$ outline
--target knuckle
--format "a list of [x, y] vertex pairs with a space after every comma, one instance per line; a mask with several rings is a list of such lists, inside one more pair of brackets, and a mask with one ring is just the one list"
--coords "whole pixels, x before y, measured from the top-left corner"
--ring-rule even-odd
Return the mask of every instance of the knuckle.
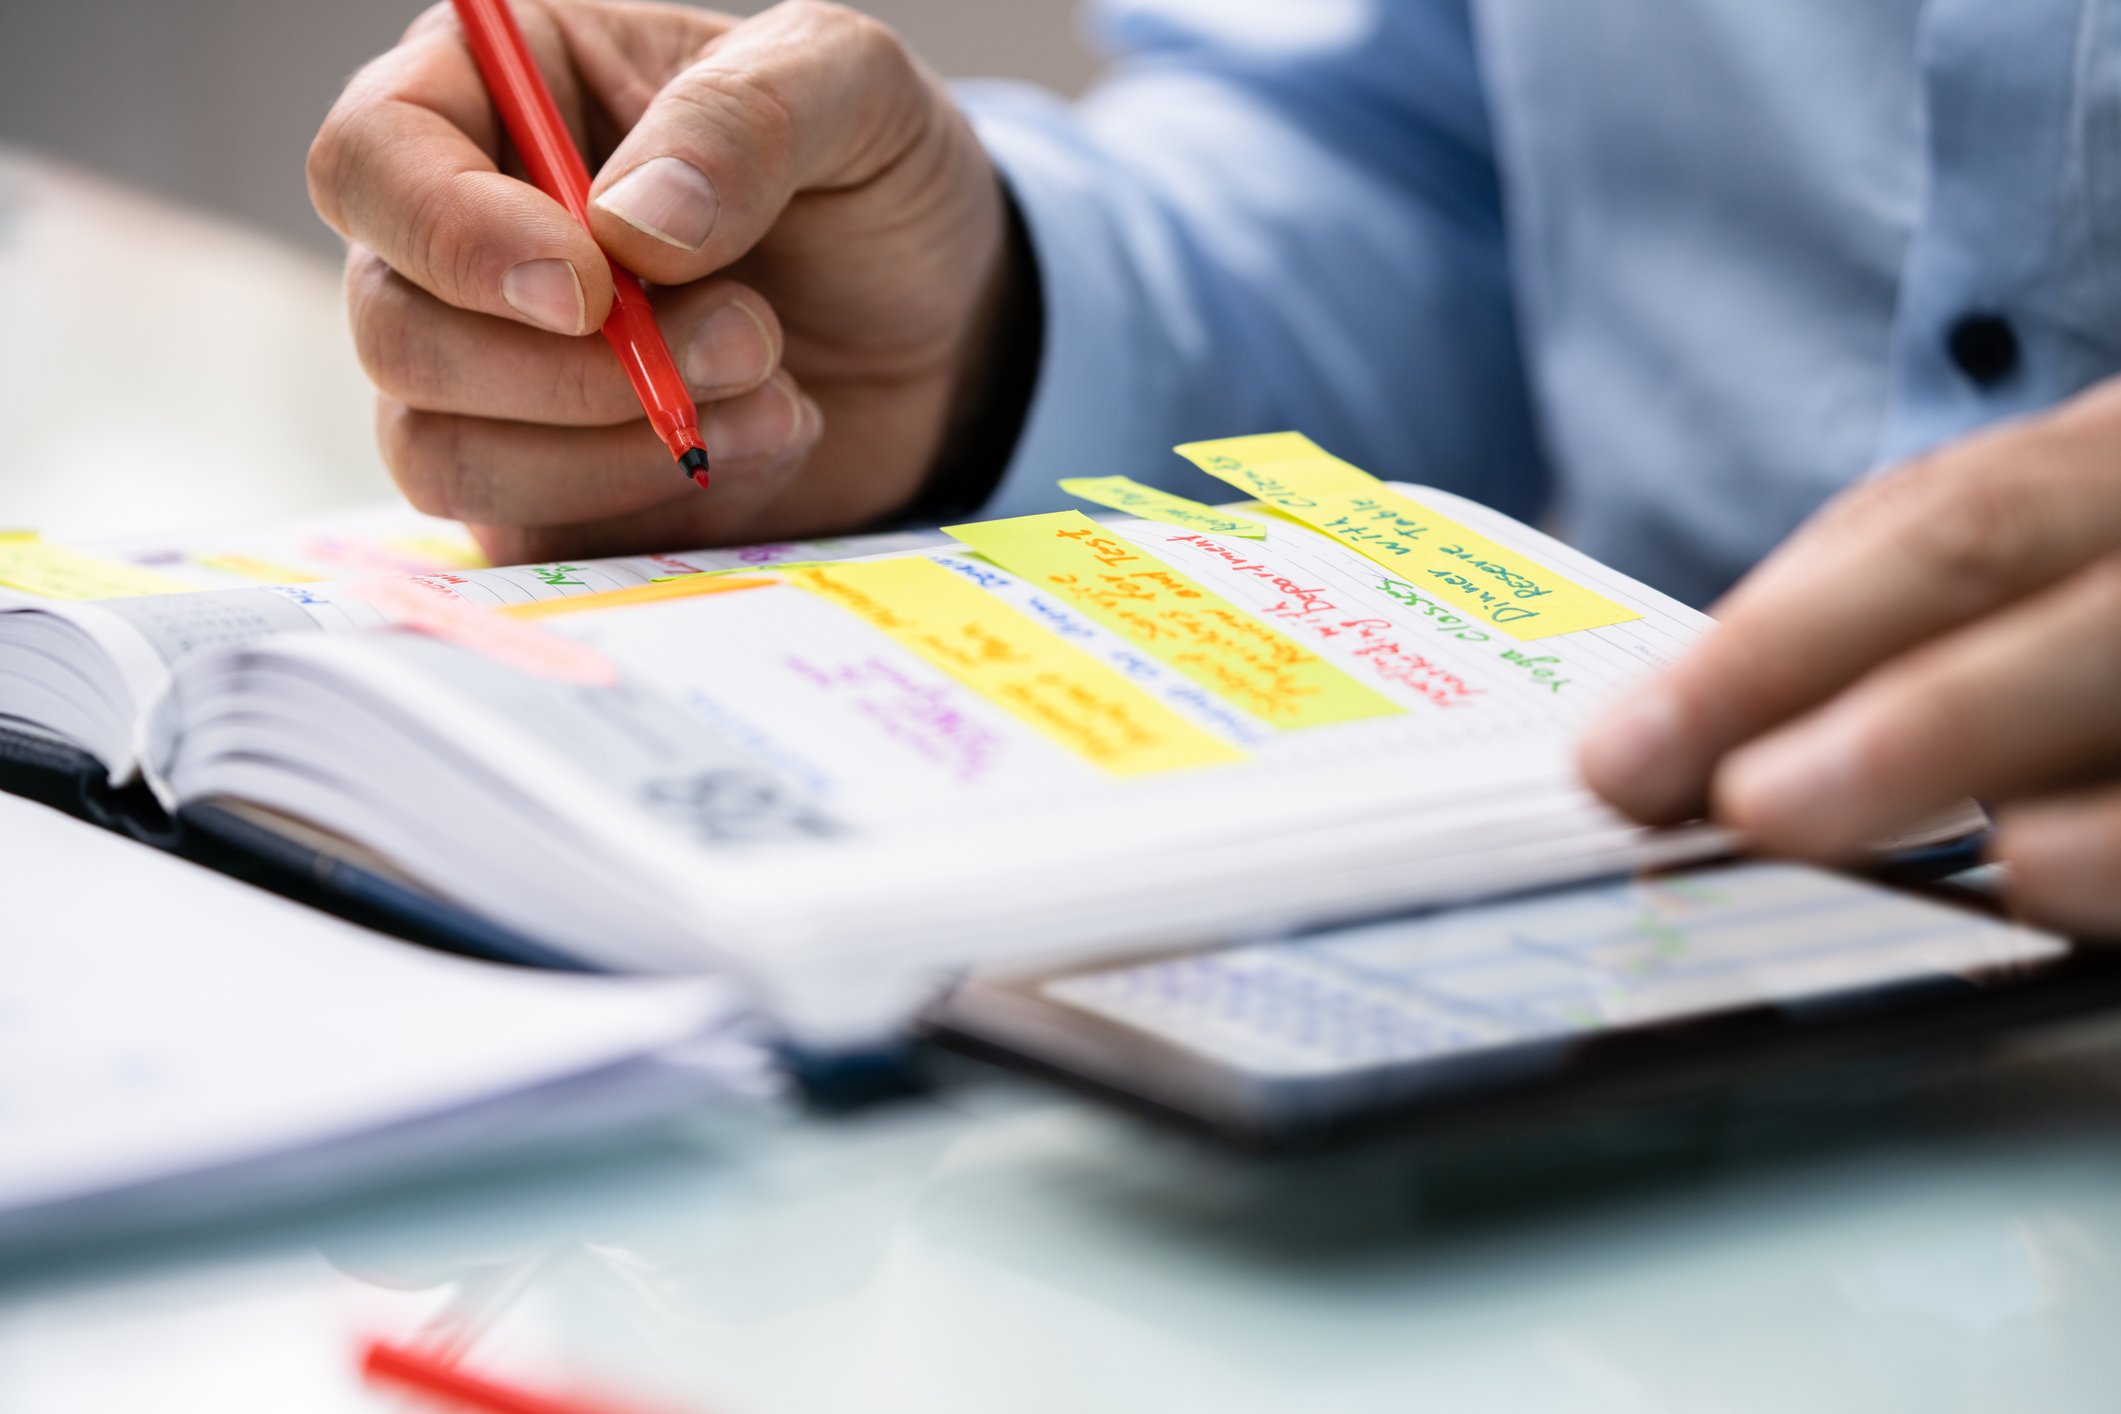
[[367, 252], [358, 252], [347, 262], [346, 293], [357, 358], [376, 389], [396, 400], [418, 407], [432, 407], [442, 400], [445, 380], [436, 340], [421, 325], [408, 284], [379, 259]]
[[774, 8], [775, 16], [794, 28], [820, 33], [831, 33], [857, 26], [867, 20], [866, 16], [851, 7], [828, 0], [784, 0]]
[[446, 513], [432, 493], [433, 489], [418, 475], [410, 444], [415, 434], [411, 424], [411, 409], [387, 395], [380, 395], [375, 399], [374, 430], [378, 450], [386, 466], [411, 505], [423, 514], [438, 515]]
[[377, 106], [387, 99], [387, 72], [397, 54], [394, 50], [371, 61], [352, 76], [325, 117], [305, 156], [305, 175], [313, 207], [329, 226], [343, 235], [350, 235], [349, 226], [356, 216], [361, 189], [372, 170], [378, 144], [373, 125]]
[[896, 32], [886, 23], [862, 11], [826, 0], [788, 0], [788, 8], [795, 12], [798, 22], [847, 50], [866, 67], [870, 65], [897, 66], [906, 58], [905, 48]]
[[710, 133], [735, 128], [748, 146], [759, 153], [783, 155], [793, 151], [802, 127], [792, 104], [772, 80], [755, 72], [717, 66], [709, 62], [697, 66], [686, 82], [673, 88], [670, 97], [698, 117], [701, 126]]
[[600, 347], [590, 351], [597, 356], [585, 357], [577, 346], [557, 349], [545, 397], [540, 406], [549, 411], [531, 421], [557, 421], [563, 416], [568, 420], [596, 423], [622, 420], [640, 413], [630, 393], [622, 397], [608, 376], [612, 363]]
[[350, 119], [346, 100], [342, 98], [327, 114], [308, 150], [305, 161], [305, 176], [312, 206], [328, 226], [342, 235], [347, 234], [343, 190]]
[[404, 214], [398, 248], [410, 252], [427, 278], [423, 282], [439, 296], [461, 307], [466, 289], [470, 289], [474, 254], [462, 236], [463, 218], [455, 199], [454, 184], [445, 178], [424, 183]]
[[408, 41], [453, 28], [458, 25], [454, 5], [448, 0], [440, 0], [422, 11], [413, 19], [404, 32], [404, 40]]
[[826, 0], [785, 0], [774, 12], [792, 32], [788, 42], [811, 54], [831, 57], [831, 66], [854, 75], [853, 81], [871, 100], [871, 111], [890, 113], [906, 105], [893, 101], [920, 87], [921, 67], [897, 31], [880, 19], [856, 9]]
[[386, 397], [378, 399], [377, 438], [385, 462], [411, 506], [425, 514], [462, 519], [474, 518], [481, 506], [468, 489], [475, 478], [465, 459], [463, 419], [449, 415], [424, 412]]
[[1931, 580], [1971, 605], [1986, 605], [2008, 596], [2023, 578], [2028, 561], [2038, 553], [2041, 536], [2035, 499], [2021, 487], [2001, 481], [1986, 463], [1970, 467], [1955, 460], [1940, 458], [1914, 464], [1880, 482], [1854, 517], [1859, 531], [1874, 539], [1888, 553], [1905, 556]]
[[879, 154], [897, 151], [910, 142], [928, 108], [924, 102], [908, 100], [927, 92], [922, 69], [897, 32], [886, 23], [867, 14], [820, 0], [801, 0], [822, 12], [817, 22], [821, 41], [837, 50], [845, 67], [858, 77], [854, 80], [870, 98], [869, 110], [879, 131], [871, 139]]

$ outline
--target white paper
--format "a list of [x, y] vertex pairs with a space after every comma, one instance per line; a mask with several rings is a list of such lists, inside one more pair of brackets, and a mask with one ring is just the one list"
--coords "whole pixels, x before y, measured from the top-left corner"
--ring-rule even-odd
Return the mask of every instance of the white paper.
[[0, 799], [0, 1213], [148, 1184], [319, 1145], [610, 1071], [712, 1031], [731, 1014], [727, 993], [716, 983], [587, 977], [479, 964], [376, 935], [20, 800]]

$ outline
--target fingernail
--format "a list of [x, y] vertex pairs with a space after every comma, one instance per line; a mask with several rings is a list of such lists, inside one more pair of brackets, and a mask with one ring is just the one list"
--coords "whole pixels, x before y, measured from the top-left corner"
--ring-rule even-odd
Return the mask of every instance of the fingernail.
[[776, 354], [765, 322], [740, 300], [714, 311], [696, 327], [685, 350], [685, 373], [696, 394], [708, 394], [723, 390], [747, 388], [761, 382], [771, 371]]
[[1668, 692], [1647, 688], [1596, 722], [1584, 738], [1581, 753], [1582, 770], [1593, 786], [1624, 810], [1646, 819], [1661, 819], [1691, 810], [1698, 785], [1682, 748], [1680, 712]]
[[767, 458], [777, 455], [793, 443], [802, 426], [803, 413], [799, 399], [784, 379], [773, 379], [756, 395], [718, 405], [709, 410], [702, 432], [711, 459], [737, 461]]
[[507, 303], [525, 317], [547, 329], [575, 336], [585, 331], [586, 317], [584, 293], [572, 265], [564, 259], [548, 258], [522, 262], [505, 271], [500, 288]]
[[653, 157], [617, 181], [596, 200], [596, 204], [633, 227], [657, 239], [689, 251], [698, 249], [711, 233], [719, 214], [719, 199], [713, 184], [701, 171], [676, 157]]

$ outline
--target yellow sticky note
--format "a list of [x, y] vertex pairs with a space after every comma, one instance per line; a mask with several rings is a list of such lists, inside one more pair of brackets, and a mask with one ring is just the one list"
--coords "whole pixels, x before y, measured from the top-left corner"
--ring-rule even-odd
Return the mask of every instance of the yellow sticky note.
[[443, 534], [392, 536], [385, 543], [388, 549], [422, 562], [432, 569], [472, 569], [491, 568], [491, 563], [470, 539]]
[[191, 586], [149, 570], [57, 545], [31, 534], [0, 539], [0, 587], [51, 599], [82, 600], [190, 592]]
[[1257, 497], [1263, 504], [1295, 514], [1317, 507], [1321, 498], [1373, 490], [1381, 484], [1367, 472], [1328, 453], [1300, 432], [1279, 432], [1182, 444], [1174, 449], [1208, 473]]
[[288, 584], [320, 582], [320, 576], [245, 554], [217, 554], [196, 557], [195, 562], [205, 568], [268, 584]]
[[754, 575], [787, 569], [804, 568], [841, 563], [833, 560], [792, 560], [778, 563], [754, 565], [744, 565], [697, 571], [685, 574], [658, 576], [649, 582], [656, 584], [681, 582], [693, 579], [737, 575]]
[[1516, 639], [1528, 641], [1631, 621], [1641, 614], [1567, 579], [1546, 565], [1486, 537], [1400, 493], [1294, 432], [1186, 444], [1175, 449], [1202, 469], [1391, 569], [1400, 578], [1432, 591]]
[[1070, 478], [1059, 480], [1058, 487], [1071, 496], [1145, 519], [1208, 534], [1231, 535], [1257, 539], [1267, 536], [1266, 525], [1134, 481], [1124, 475], [1093, 478]]
[[945, 528], [947, 533], [1013, 573], [1054, 594], [1218, 696], [1276, 727], [1295, 729], [1399, 714], [1402, 708], [1253, 615], [1078, 512], [1068, 511]]
[[766, 578], [733, 579], [706, 573], [655, 580], [648, 583], [621, 589], [533, 602], [500, 606], [495, 612], [519, 619], [533, 619], [648, 603], [706, 596], [774, 585], [777, 581]]
[[941, 671], [1077, 755], [1114, 776], [1130, 777], [1243, 760], [1243, 752], [1173, 711], [1112, 668], [946, 568], [924, 557], [806, 567], [785, 571], [787, 581], [860, 617]]

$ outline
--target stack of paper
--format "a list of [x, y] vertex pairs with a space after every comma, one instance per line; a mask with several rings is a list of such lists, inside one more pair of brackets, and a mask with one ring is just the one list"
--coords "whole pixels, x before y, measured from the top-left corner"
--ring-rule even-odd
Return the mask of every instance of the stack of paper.
[[0, 859], [6, 860], [6, 961], [0, 964], [0, 1248], [97, 1238], [334, 1190], [417, 1167], [597, 1131], [687, 1106], [761, 1094], [771, 1081], [764, 1054], [744, 1037], [723, 985], [544, 973], [470, 962], [377, 936], [29, 804], [0, 796]]

